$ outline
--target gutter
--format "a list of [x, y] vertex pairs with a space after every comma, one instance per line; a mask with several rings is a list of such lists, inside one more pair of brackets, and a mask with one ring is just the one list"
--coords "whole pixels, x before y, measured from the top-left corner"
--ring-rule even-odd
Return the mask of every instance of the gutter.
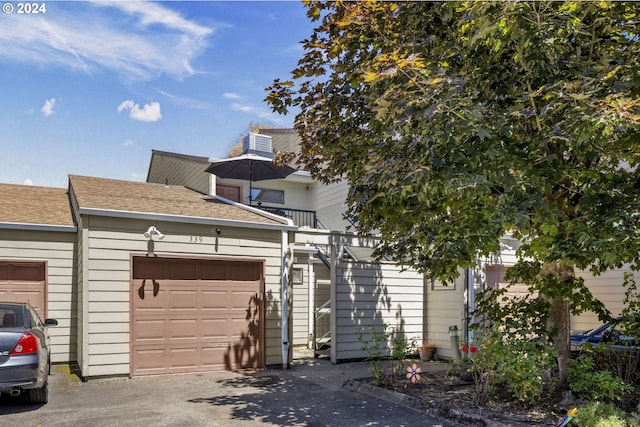
[[43, 231], [66, 232], [74, 233], [77, 232], [77, 226], [51, 225], [41, 224], [23, 223], [19, 223], [5, 222], [0, 224], [0, 229], [15, 229], [20, 230]]

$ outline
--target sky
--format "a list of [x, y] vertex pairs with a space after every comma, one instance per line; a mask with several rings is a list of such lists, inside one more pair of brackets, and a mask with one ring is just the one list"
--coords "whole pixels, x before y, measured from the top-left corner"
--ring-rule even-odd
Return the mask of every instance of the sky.
[[298, 1], [71, 1], [36, 2], [38, 13], [19, 13], [19, 2], [3, 2], [0, 14], [0, 183], [21, 184], [63, 188], [67, 186], [69, 174], [138, 181], [145, 181], [152, 149], [215, 158], [226, 157], [229, 148], [239, 141], [251, 123], [265, 123], [281, 128], [293, 127], [293, 116], [274, 114], [265, 102], [266, 88], [277, 78], [288, 79], [303, 51], [300, 42], [311, 35], [314, 24], [307, 17], [302, 3]]

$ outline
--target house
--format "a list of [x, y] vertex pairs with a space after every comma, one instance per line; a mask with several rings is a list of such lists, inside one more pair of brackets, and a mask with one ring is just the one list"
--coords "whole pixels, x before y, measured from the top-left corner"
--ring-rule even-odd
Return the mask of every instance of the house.
[[[365, 356], [353, 334], [360, 327], [388, 325], [406, 336], [436, 343], [440, 357], [450, 358], [455, 355], [454, 345], [457, 340], [467, 340], [474, 334], [468, 328], [474, 321], [475, 296], [484, 289], [504, 285], [504, 275], [508, 267], [516, 262], [516, 251], [520, 243], [508, 235], [501, 239], [501, 251], [490, 257], [478, 259], [476, 268], [463, 270], [455, 283], [444, 284], [422, 280], [421, 287], [411, 282], [406, 276], [397, 282], [389, 281], [388, 274], [400, 271], [390, 263], [373, 263], [369, 251], [375, 241], [349, 232], [354, 226], [345, 216], [348, 186], [345, 180], [328, 186], [315, 182], [305, 171], [299, 171], [283, 180], [265, 181], [254, 185], [253, 192], [281, 192], [280, 203], [259, 203], [261, 209], [286, 214], [300, 227], [294, 235], [292, 303], [292, 344], [316, 347], [322, 336], [332, 337], [331, 356], [333, 361]], [[211, 159], [153, 151], [147, 181], [152, 182], [170, 182], [190, 186], [198, 182], [200, 191], [224, 195], [240, 203], [247, 203], [249, 191], [248, 181], [218, 179], [201, 171]], [[624, 270], [617, 270], [595, 277], [588, 272], [580, 273], [595, 296], [601, 299], [615, 316], [623, 309], [624, 289], [621, 285]], [[261, 129], [259, 134], [269, 140], [266, 151], [299, 151], [299, 138], [293, 129]], [[574, 330], [586, 330], [601, 323], [592, 312], [571, 318]], [[368, 282], [354, 271], [364, 272], [374, 279]], [[253, 149], [249, 137], [245, 142], [244, 151]], [[423, 279], [416, 272], [406, 271], [405, 275], [414, 274], [416, 282]], [[380, 295], [391, 296], [396, 309], [389, 309], [393, 304]], [[358, 313], [365, 300], [372, 304]], [[403, 326], [407, 320], [410, 326], [406, 331]], [[327, 255], [336, 254], [331, 261]], [[346, 342], [335, 341], [343, 337]]]
[[[250, 183], [247, 179], [222, 179], [204, 171], [214, 159], [196, 156], [153, 150], [146, 182], [182, 185], [206, 194], [216, 194], [240, 204], [251, 204], [256, 208], [290, 218], [298, 229], [292, 233], [291, 247], [292, 255], [290, 296], [291, 306], [291, 343], [295, 346], [306, 346], [330, 356], [333, 362], [368, 356], [359, 337], [363, 333], [367, 336], [374, 327], [379, 333], [386, 324], [388, 331], [405, 338], [423, 341], [424, 281], [421, 275], [414, 271], [402, 271], [391, 262], [373, 262], [371, 254], [375, 239], [352, 233], [353, 223], [344, 216], [348, 187], [345, 181], [330, 185], [324, 185], [312, 179], [308, 171], [298, 170], [285, 178]], [[299, 151], [299, 136], [291, 129], [262, 129], [259, 134], [248, 135], [244, 142], [243, 152], [272, 157], [275, 151]]]
[[[368, 356], [361, 340], [384, 330], [397, 338], [435, 341], [439, 357], [454, 357], [457, 340], [469, 338], [468, 324], [473, 320], [474, 296], [487, 286], [501, 286], [506, 268], [514, 263], [519, 242], [505, 235], [500, 252], [478, 262], [477, 268], [462, 271], [457, 283], [443, 284], [427, 281], [416, 271], [399, 269], [390, 261], [375, 262], [370, 255], [377, 238], [353, 233], [351, 220], [344, 217], [347, 184], [320, 185], [306, 171], [297, 171], [284, 179], [255, 182], [250, 191], [248, 180], [220, 179], [205, 171], [212, 159], [153, 150], [146, 183], [70, 175], [67, 189], [0, 184], [0, 300], [30, 301], [43, 317], [57, 318], [60, 326], [50, 329], [53, 363], [76, 362], [85, 378], [116, 375], [134, 376], [282, 365], [287, 366], [292, 354], [291, 346], [306, 346], [330, 357], [333, 363]], [[591, 289], [615, 315], [620, 311], [624, 288], [612, 286], [622, 278], [622, 271], [585, 279]], [[275, 150], [295, 150], [298, 136], [289, 130], [263, 130]], [[574, 328], [585, 329], [598, 323], [593, 315], [574, 318]]]
[[127, 375], [131, 376], [168, 373], [197, 372], [214, 369], [231, 369], [287, 363], [288, 347], [283, 351], [282, 331], [288, 329], [286, 309], [283, 323], [282, 293], [287, 286], [289, 232], [294, 229], [290, 220], [265, 212], [237, 205], [178, 186], [123, 181], [70, 175], [68, 190], [14, 185], [0, 185], [3, 202], [0, 215], [0, 298], [27, 301], [35, 305], [42, 316], [57, 318], [61, 324], [51, 330], [52, 362], [77, 362], [82, 376]]

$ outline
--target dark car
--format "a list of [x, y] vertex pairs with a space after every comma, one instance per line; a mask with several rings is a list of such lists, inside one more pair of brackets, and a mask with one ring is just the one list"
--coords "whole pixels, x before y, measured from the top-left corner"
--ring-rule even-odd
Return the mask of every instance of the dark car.
[[581, 351], [585, 344], [597, 345], [604, 343], [608, 344], [614, 349], [623, 349], [640, 350], [640, 317], [617, 317], [596, 328], [581, 334], [572, 334], [570, 338], [571, 349], [573, 353]]
[[29, 304], [19, 303], [0, 303], [0, 393], [16, 396], [24, 393], [29, 403], [48, 403], [48, 377], [50, 370], [49, 338], [47, 332], [47, 326], [55, 326], [59, 323], [54, 319], [47, 319], [43, 323], [37, 313]]

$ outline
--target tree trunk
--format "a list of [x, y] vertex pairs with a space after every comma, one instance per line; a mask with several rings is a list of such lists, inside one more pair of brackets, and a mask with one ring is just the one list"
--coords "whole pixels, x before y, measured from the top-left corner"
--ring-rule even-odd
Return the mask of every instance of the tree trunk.
[[568, 382], [568, 366], [570, 355], [570, 329], [569, 302], [565, 300], [550, 300], [550, 314], [547, 327], [553, 334], [553, 342], [557, 352], [557, 359], [559, 375], [557, 387], [561, 389], [566, 389]]
[[[570, 356], [570, 310], [569, 297], [573, 290], [573, 282], [575, 278], [575, 272], [573, 267], [563, 262], [557, 263], [548, 263], [544, 264], [541, 270], [541, 276], [554, 279], [555, 285], [562, 289], [554, 289], [553, 295], [561, 295], [554, 298], [547, 298], [550, 305], [549, 312], [549, 317], [547, 323], [547, 329], [553, 338], [553, 343], [557, 351], [558, 375], [558, 388], [562, 389], [566, 389], [568, 385], [568, 367]], [[562, 298], [563, 295], [568, 298]]]

